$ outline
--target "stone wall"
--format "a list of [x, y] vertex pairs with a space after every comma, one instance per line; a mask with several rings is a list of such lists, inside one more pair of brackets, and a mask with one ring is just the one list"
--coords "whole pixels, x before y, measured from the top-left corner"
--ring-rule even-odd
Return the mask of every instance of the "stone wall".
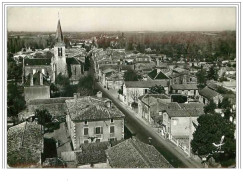
[[26, 102], [30, 100], [37, 99], [45, 99], [50, 98], [50, 86], [27, 86], [29, 87], [24, 87], [24, 91], [25, 99]]

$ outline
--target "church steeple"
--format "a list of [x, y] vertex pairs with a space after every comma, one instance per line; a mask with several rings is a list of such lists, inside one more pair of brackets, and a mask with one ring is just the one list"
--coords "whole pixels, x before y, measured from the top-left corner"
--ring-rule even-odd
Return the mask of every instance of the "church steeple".
[[60, 19], [59, 16], [59, 12], [58, 14], [58, 21], [56, 33], [56, 37], [55, 37], [57, 42], [62, 43], [64, 41], [61, 27]]

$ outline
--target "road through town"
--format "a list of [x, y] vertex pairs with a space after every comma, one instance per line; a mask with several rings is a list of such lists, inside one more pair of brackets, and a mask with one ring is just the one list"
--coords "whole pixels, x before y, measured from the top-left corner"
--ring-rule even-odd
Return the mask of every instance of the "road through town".
[[96, 83], [96, 88], [101, 91], [103, 92], [103, 96], [108, 98], [112, 100], [115, 105], [124, 113], [125, 117], [125, 124], [127, 128], [131, 131], [136, 134], [136, 137], [141, 141], [148, 143], [148, 138], [151, 137], [152, 139], [152, 145], [154, 145], [159, 152], [171, 163], [173, 167], [182, 168], [202, 168], [202, 165], [196, 161], [187, 156], [176, 146], [168, 140], [164, 139], [158, 135], [155, 131], [151, 129], [151, 127], [146, 124], [138, 118], [137, 118], [135, 114], [131, 111], [113, 95], [108, 90], [104, 88], [98, 83]]

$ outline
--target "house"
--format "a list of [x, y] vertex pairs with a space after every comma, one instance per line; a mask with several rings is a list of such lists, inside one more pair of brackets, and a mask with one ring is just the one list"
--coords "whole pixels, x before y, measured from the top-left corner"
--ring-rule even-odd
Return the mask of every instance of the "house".
[[49, 111], [49, 112], [53, 117], [63, 121], [64, 118], [65, 120], [67, 108], [65, 101], [73, 99], [75, 97], [57, 97], [59, 98], [41, 99], [37, 99], [31, 100], [27, 102], [27, 110], [30, 115], [35, 113], [35, 110], [41, 110], [45, 109]]
[[171, 102], [171, 100], [169, 96], [162, 94], [146, 94], [144, 95], [139, 97], [138, 100], [138, 115], [146, 120], [150, 123], [153, 121], [152, 116], [157, 115], [158, 115], [159, 111], [163, 108], [164, 105], [166, 105]]
[[177, 84], [187, 84], [192, 83], [190, 84], [195, 84], [197, 83], [197, 79], [196, 76], [191, 74], [187, 71], [188, 72], [174, 72], [169, 76], [170, 80], [170, 85]]
[[137, 103], [138, 101], [138, 97], [139, 97], [149, 92], [149, 88], [150, 88], [156, 85], [160, 85], [164, 87], [165, 91], [165, 93], [168, 93], [168, 84], [166, 80], [164, 81], [125, 81], [123, 85], [123, 92], [124, 100], [127, 105], [131, 106], [132, 103], [135, 102]]
[[124, 115], [116, 106], [112, 104], [111, 100], [101, 97], [100, 93], [98, 93], [97, 97], [89, 97], [91, 96], [79, 97], [75, 96], [75, 98], [70, 100], [66, 100], [67, 111], [66, 120], [68, 128], [71, 138], [74, 150], [79, 150], [82, 144], [94, 142], [102, 142], [112, 140], [119, 140], [123, 139], [124, 133]]
[[151, 57], [149, 55], [139, 54], [138, 54], [135, 59], [135, 63], [150, 63], [151, 61]]
[[175, 85], [171, 85], [171, 91], [172, 93], [176, 93], [180, 94], [185, 95], [188, 97], [195, 98], [196, 96], [200, 96], [199, 95], [197, 84], [173, 84]]
[[107, 157], [109, 164], [112, 168], [173, 168], [167, 160], [156, 150], [154, 146], [146, 144], [134, 138], [130, 138], [130, 139], [124, 141], [114, 146], [107, 149], [106, 152]]
[[222, 102], [223, 96], [219, 93], [214, 90], [211, 89], [207, 86], [201, 90], [199, 90], [199, 100], [201, 103], [208, 104], [210, 100], [213, 100], [215, 104], [216, 102], [217, 106], [219, 102]]
[[44, 145], [43, 136], [42, 134], [40, 125], [36, 124], [37, 123], [28, 122], [26, 121], [10, 128], [9, 129], [7, 133], [7, 162], [8, 166], [13, 167], [21, 167], [36, 168], [40, 168], [41, 166], [41, 158], [43, 151]]
[[232, 79], [231, 81], [223, 81], [222, 83], [222, 87], [223, 87], [228, 90], [230, 90], [234, 92], [236, 92], [236, 81]]
[[162, 120], [162, 124], [164, 132], [174, 137], [175, 138], [180, 139], [187, 138], [192, 135], [195, 130], [193, 123], [197, 124], [197, 119], [200, 115], [204, 114], [203, 107], [204, 105], [200, 103], [189, 103], [187, 104], [179, 104], [180, 108], [178, 109], [167, 109], [163, 111]]

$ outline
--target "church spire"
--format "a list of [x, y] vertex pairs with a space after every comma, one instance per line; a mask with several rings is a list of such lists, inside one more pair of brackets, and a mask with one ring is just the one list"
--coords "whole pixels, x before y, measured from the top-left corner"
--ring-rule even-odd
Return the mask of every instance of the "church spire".
[[56, 33], [56, 37], [55, 37], [57, 42], [63, 42], [64, 41], [62, 32], [60, 20], [59, 16], [59, 12], [58, 14], [58, 21]]

